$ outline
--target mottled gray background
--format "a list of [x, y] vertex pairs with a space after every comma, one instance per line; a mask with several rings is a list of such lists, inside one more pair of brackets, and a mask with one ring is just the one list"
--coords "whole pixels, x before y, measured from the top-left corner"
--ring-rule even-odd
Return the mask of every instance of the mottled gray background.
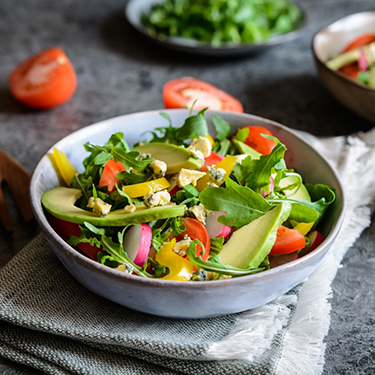
[[[125, 1], [111, 0], [21, 0], [0, 0], [0, 147], [21, 162], [31, 173], [40, 157], [58, 140], [79, 128], [110, 117], [133, 112], [162, 108], [161, 90], [164, 83], [173, 78], [191, 76], [211, 82], [238, 98], [243, 104], [246, 112], [270, 118], [293, 128], [304, 130], [320, 136], [347, 134], [372, 128], [371, 124], [351, 113], [339, 104], [325, 91], [316, 74], [311, 51], [311, 39], [316, 31], [343, 16], [360, 11], [375, 10], [375, 0], [301, 0], [297, 2], [307, 11], [309, 22], [302, 38], [273, 48], [259, 55], [228, 59], [188, 57], [159, 49], [141, 40], [125, 22], [123, 12]], [[326, 361], [324, 374], [375, 374], [374, 314], [375, 300], [374, 294], [375, 286], [374, 270], [375, 264], [374, 245], [375, 227], [373, 224], [347, 254], [333, 284], [332, 313], [331, 327], [327, 339]], [[47, 111], [36, 111], [25, 108], [10, 96], [7, 85], [7, 75], [16, 65], [30, 55], [54, 45], [60, 45], [70, 58], [78, 74], [78, 89], [73, 98], [63, 106]], [[35, 221], [26, 226], [15, 208], [10, 204], [12, 221], [17, 225], [13, 234], [8, 234], [0, 226], [0, 268], [40, 231]], [[41, 373], [0, 358], [0, 374], [39, 374]], [[5, 192], [7, 201], [11, 202], [9, 194]]]

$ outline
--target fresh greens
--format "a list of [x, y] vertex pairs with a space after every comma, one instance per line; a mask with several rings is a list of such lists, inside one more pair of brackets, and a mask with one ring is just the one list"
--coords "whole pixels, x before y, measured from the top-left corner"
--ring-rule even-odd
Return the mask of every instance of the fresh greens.
[[298, 6], [286, 0], [164, 0], [163, 2], [153, 5], [149, 13], [142, 15], [141, 22], [147, 27], [149, 34], [160, 39], [178, 36], [203, 42], [208, 43], [215, 47], [228, 42], [236, 44], [245, 43], [260, 43], [267, 40], [276, 35], [287, 33], [298, 27], [302, 20], [302, 12]]

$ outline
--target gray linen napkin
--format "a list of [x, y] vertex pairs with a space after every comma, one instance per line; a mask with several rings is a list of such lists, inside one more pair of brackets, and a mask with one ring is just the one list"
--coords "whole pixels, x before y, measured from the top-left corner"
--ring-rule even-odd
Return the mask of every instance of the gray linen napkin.
[[350, 220], [345, 220], [343, 229], [337, 241], [318, 269], [303, 283], [285, 295], [262, 307], [241, 313], [218, 318], [194, 320], [167, 319], [133, 311], [97, 296], [84, 288], [70, 275], [60, 263], [41, 235], [36, 238], [0, 271], [0, 355], [17, 362], [31, 366], [50, 374], [207, 374], [295, 374], [304, 375], [321, 373], [324, 362], [324, 338], [329, 328], [329, 308], [330, 284], [346, 251], [370, 222], [370, 203], [375, 199], [375, 131], [356, 137], [339, 137], [321, 141], [311, 138], [316, 148], [329, 157], [343, 178], [349, 202], [348, 206]]

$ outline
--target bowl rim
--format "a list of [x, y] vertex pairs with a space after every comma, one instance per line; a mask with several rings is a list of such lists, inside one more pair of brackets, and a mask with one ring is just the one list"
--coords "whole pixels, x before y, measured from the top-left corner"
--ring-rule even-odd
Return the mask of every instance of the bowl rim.
[[363, 12], [359, 12], [350, 14], [340, 18], [320, 29], [315, 33], [313, 37], [311, 42], [311, 46], [315, 60], [325, 71], [330, 72], [344, 82], [348, 82], [354, 86], [360, 89], [370, 92], [375, 92], [375, 88], [369, 86], [362, 83], [356, 81], [350, 78], [338, 71], [335, 71], [327, 67], [325, 62], [321, 60], [318, 56], [316, 52], [315, 45], [315, 40], [322, 32], [327, 30], [331, 27], [340, 22], [348, 18], [360, 15], [373, 14], [375, 20], [375, 11], [365, 11]]
[[[333, 227], [323, 243], [316, 249], [312, 252], [298, 259], [274, 268], [254, 274], [212, 282], [201, 281], [191, 282], [146, 278], [119, 272], [107, 266], [101, 264], [85, 256], [66, 243], [55, 231], [49, 223], [43, 211], [41, 204], [36, 198], [34, 192], [36, 182], [43, 164], [48, 158], [47, 154], [51, 151], [53, 146], [41, 157], [34, 170], [31, 177], [29, 193], [30, 201], [32, 210], [37, 221], [41, 227], [44, 234], [50, 240], [62, 251], [68, 256], [72, 258], [82, 266], [88, 268], [105, 276], [109, 276], [119, 281], [124, 281], [138, 284], [146, 286], [161, 287], [184, 287], [188, 286], [189, 289], [216, 288], [222, 286], [245, 284], [262, 279], [271, 278], [283, 273], [286, 270], [302, 266], [313, 258], [317, 257], [333, 244], [342, 226], [347, 208], [346, 196], [340, 179], [335, 169], [331, 166], [326, 157], [321, 154], [300, 135], [296, 132], [286, 126], [269, 119], [254, 115], [245, 113], [238, 113], [239, 116], [247, 116], [254, 120], [260, 120], [289, 132], [303, 143], [305, 147], [309, 148], [323, 160], [330, 170], [337, 182], [342, 203], [341, 211]], [[73, 132], [59, 140], [55, 145], [68, 137], [73, 137], [78, 133], [87, 131], [88, 128], [98, 127], [102, 126], [109, 120], [115, 121], [125, 117], [136, 115], [159, 115], [160, 112], [183, 112], [188, 115], [189, 109], [163, 109], [161, 110], [141, 111], [113, 117], [91, 124]], [[226, 111], [207, 111], [206, 114], [212, 114], [229, 113]]]
[[[135, 22], [133, 21], [133, 17], [130, 11], [132, 4], [139, 0], [128, 0], [124, 10], [125, 18], [131, 27], [135, 29], [140, 34], [150, 40], [162, 46], [169, 48], [177, 49], [184, 52], [197, 53], [202, 54], [209, 53], [213, 55], [227, 54], [229, 52], [238, 53], [251, 52], [256, 50], [259, 48], [271, 46], [283, 43], [295, 39], [298, 35], [306, 30], [309, 23], [310, 18], [304, 7], [294, 1], [289, 0], [300, 9], [302, 16], [295, 29], [283, 34], [278, 34], [263, 42], [259, 43], [239, 43], [227, 42], [221, 43], [218, 47], [214, 47], [209, 43], [182, 37], [167, 37], [163, 40], [157, 37], [149, 34], [146, 27], [141, 23], [139, 19]], [[153, 3], [159, 3], [163, 0], [154, 0]]]

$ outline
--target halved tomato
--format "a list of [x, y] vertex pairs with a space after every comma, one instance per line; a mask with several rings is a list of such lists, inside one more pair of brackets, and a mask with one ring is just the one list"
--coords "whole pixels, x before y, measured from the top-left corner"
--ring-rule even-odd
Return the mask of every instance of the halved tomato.
[[209, 156], [204, 159], [204, 163], [202, 167], [198, 169], [200, 170], [198, 171], [206, 172], [206, 167], [208, 166], [212, 166], [217, 164], [224, 159], [224, 157], [223, 155], [219, 155], [212, 151], [211, 150], [210, 156]]
[[356, 79], [359, 73], [360, 73], [360, 69], [357, 63], [353, 63], [353, 64], [348, 65], [339, 69], [339, 72], [351, 78], [352, 79]]
[[197, 239], [202, 243], [205, 249], [204, 253], [202, 255], [202, 248], [199, 244], [196, 248], [196, 255], [201, 257], [205, 262], [207, 260], [210, 250], [210, 246], [211, 244], [209, 235], [204, 225], [199, 221], [193, 218], [188, 217], [181, 219], [187, 229], [184, 232], [176, 236], [176, 242], [183, 240], [184, 236], [188, 235], [192, 240]]
[[108, 187], [108, 191], [109, 193], [113, 191], [115, 187], [115, 184], [119, 182], [119, 180], [115, 178], [117, 174], [126, 170], [122, 163], [120, 161], [116, 163], [114, 159], [109, 159], [111, 160], [107, 161], [105, 165], [99, 181], [98, 187], [102, 187], [106, 186]]
[[371, 43], [375, 42], [375, 34], [363, 34], [348, 45], [342, 52], [343, 53], [347, 52], [354, 49], [367, 45]]
[[165, 108], [190, 108], [194, 105], [194, 109], [203, 109], [207, 107], [212, 110], [221, 110], [235, 112], [243, 112], [243, 106], [237, 99], [214, 86], [208, 83], [191, 77], [175, 79], [165, 83], [163, 90], [163, 99]]
[[18, 100], [22, 103], [28, 106], [39, 109], [47, 109], [61, 104], [68, 100], [74, 93], [76, 89], [77, 83], [76, 73], [71, 63], [63, 50], [57, 46], [43, 51], [27, 59], [14, 69], [10, 74], [8, 79], [11, 93]]
[[294, 252], [301, 249], [305, 247], [305, 238], [298, 230], [294, 229], [290, 229], [284, 226], [280, 226], [277, 231], [277, 235], [275, 243], [271, 250], [270, 255], [287, 254]]
[[266, 155], [270, 154], [272, 150], [275, 146], [275, 142], [274, 140], [263, 137], [262, 134], [268, 135], [272, 136], [272, 133], [267, 129], [261, 126], [247, 126], [243, 128], [249, 128], [249, 133], [247, 138], [244, 143], [251, 147], [261, 154]]
[[[82, 232], [78, 224], [65, 221], [57, 218], [48, 213], [46, 214], [48, 221], [57, 233], [62, 237], [68, 238], [68, 239], [72, 236], [80, 237]], [[80, 250], [92, 259], [97, 261], [97, 255], [101, 250], [99, 247], [93, 246], [88, 243], [80, 243], [76, 245]]]

